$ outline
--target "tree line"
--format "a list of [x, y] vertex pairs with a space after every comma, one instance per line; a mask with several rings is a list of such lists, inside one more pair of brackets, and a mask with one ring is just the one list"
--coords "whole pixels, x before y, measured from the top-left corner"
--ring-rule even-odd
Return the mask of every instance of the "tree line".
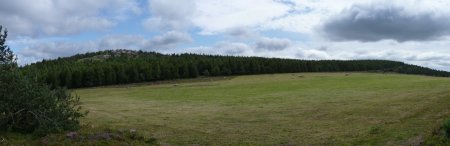
[[104, 51], [80, 54], [70, 57], [46, 60], [21, 67], [23, 73], [32, 76], [36, 79], [45, 82], [53, 87], [59, 87], [76, 88], [133, 83], [188, 78], [194, 78], [202, 76], [223, 76], [280, 73], [315, 72], [370, 71], [403, 73], [446, 77], [450, 76], [450, 72], [440, 71], [395, 61], [379, 60], [303, 60], [272, 58], [229, 56], [189, 54], [178, 54], [166, 55], [154, 52], [135, 51], [127, 50], [110, 50]]

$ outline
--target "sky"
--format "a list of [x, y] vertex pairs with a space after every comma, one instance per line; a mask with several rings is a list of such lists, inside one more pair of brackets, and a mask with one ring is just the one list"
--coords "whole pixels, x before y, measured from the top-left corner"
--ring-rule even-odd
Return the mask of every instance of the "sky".
[[7, 43], [17, 55], [19, 64], [23, 65], [46, 59], [70, 56], [74, 54], [104, 50], [125, 49], [152, 51], [163, 53], [189, 53], [270, 57], [316, 60], [325, 59], [353, 60], [358, 59], [378, 59], [399, 61], [429, 67], [434, 69], [450, 71], [450, 8], [450, 1], [445, 0], [282, 0], [0, 0], [0, 24], [9, 31]]

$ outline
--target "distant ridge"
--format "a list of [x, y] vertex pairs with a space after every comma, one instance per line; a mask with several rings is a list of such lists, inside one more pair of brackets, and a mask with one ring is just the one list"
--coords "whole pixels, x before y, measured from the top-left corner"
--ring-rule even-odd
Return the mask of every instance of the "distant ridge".
[[201, 76], [221, 76], [278, 73], [315, 72], [356, 72], [360, 71], [369, 72], [389, 72], [407, 74], [425, 75], [443, 77], [450, 77], [450, 72], [441, 71], [419, 66], [407, 64], [402, 62], [385, 60], [305, 60], [257, 57], [226, 56], [214, 55], [178, 54], [166, 55], [154, 52], [150, 52], [127, 50], [109, 50], [82, 54], [50, 60], [45, 60], [22, 67], [21, 69], [24, 74], [49, 84], [53, 87], [62, 87], [75, 88], [144, 82], [185, 78], [195, 78]]

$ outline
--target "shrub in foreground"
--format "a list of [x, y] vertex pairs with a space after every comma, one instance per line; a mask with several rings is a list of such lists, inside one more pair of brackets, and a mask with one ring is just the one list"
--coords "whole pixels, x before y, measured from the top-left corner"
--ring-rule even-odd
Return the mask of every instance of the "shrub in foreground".
[[2, 94], [0, 100], [0, 129], [10, 131], [25, 133], [33, 133], [41, 135], [44, 135], [48, 133], [57, 132], [68, 130], [74, 130], [79, 127], [79, 123], [78, 119], [84, 115], [80, 110], [79, 103], [79, 98], [71, 95], [64, 89], [59, 89], [51, 90], [48, 86], [34, 82], [14, 72], [2, 73], [1, 77], [2, 81], [0, 86]]
[[70, 94], [66, 89], [51, 89], [46, 85], [35, 80], [20, 73], [15, 60], [15, 56], [12, 52], [9, 47], [5, 45], [5, 41], [7, 34], [6, 30], [2, 35], [2, 30], [0, 25], [0, 131], [8, 131], [26, 133], [32, 133], [40, 135], [45, 135], [49, 133], [58, 132], [77, 129], [79, 126], [79, 118], [83, 117], [85, 114], [81, 112], [79, 98]]
[[443, 128], [446, 134], [447, 138], [450, 138], [450, 118], [446, 120], [443, 126]]

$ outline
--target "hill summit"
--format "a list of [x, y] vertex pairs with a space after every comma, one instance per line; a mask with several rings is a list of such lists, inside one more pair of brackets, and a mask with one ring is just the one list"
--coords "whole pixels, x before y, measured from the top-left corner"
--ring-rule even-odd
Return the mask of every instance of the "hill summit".
[[450, 73], [419, 66], [407, 64], [402, 62], [385, 60], [307, 60], [257, 57], [231, 56], [189, 54], [174, 54], [166, 55], [162, 53], [127, 50], [110, 50], [80, 54], [69, 57], [60, 58], [51, 60], [45, 60], [22, 67], [24, 73], [49, 84], [55, 87], [61, 86], [71, 88], [90, 87], [97, 86], [121, 84], [134, 83], [185, 78], [194, 78], [202, 76], [221, 76], [284, 73], [311, 72], [387, 72], [435, 76], [446, 77], [450, 77]]

